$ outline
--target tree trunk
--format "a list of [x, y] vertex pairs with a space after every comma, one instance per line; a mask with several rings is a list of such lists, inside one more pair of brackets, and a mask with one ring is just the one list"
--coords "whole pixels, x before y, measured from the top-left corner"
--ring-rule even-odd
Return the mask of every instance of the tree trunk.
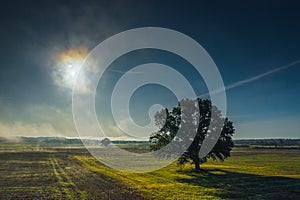
[[200, 159], [198, 158], [196, 158], [192, 161], [194, 161], [195, 169], [196, 170], [200, 170]]

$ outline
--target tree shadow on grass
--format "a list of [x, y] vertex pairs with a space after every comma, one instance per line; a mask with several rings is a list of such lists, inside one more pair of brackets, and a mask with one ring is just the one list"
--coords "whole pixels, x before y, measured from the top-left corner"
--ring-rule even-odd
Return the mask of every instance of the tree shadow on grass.
[[224, 199], [300, 199], [300, 179], [284, 177], [276, 176], [266, 176], [251, 174], [231, 172], [225, 170], [217, 169], [211, 170], [203, 170], [199, 172], [194, 171], [182, 172], [192, 177], [190, 178], [179, 178], [175, 180], [182, 183], [186, 183], [207, 188], [213, 188], [222, 191], [216, 194], [221, 198]]

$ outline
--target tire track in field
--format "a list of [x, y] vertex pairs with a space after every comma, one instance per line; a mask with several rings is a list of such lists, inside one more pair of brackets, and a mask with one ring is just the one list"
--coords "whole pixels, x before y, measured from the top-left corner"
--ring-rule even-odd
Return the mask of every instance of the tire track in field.
[[53, 170], [54, 173], [61, 187], [61, 195], [62, 199], [68, 198], [66, 199], [76, 199], [80, 197], [80, 199], [84, 199], [84, 191], [79, 190], [75, 183], [72, 180], [65, 172], [64, 170], [55, 158], [51, 158], [50, 160]]

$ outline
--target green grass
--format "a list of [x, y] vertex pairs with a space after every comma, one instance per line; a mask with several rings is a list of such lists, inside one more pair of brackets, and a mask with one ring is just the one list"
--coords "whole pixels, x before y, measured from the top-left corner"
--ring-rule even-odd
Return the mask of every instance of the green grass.
[[74, 156], [83, 166], [92, 171], [110, 176], [121, 180], [130, 186], [142, 193], [144, 197], [151, 199], [226, 199], [235, 198], [252, 199], [289, 198], [296, 199], [300, 197], [299, 189], [300, 187], [300, 160], [299, 151], [281, 150], [263, 151], [265, 150], [248, 150], [244, 152], [238, 152], [224, 162], [218, 162], [210, 161], [202, 166], [203, 172], [194, 172], [191, 165], [186, 165], [182, 170], [174, 163], [162, 169], [148, 173], [129, 173], [115, 170], [105, 166], [90, 156]]
[[234, 156], [229, 158], [223, 163], [211, 161], [204, 165], [203, 166], [207, 169], [221, 169], [226, 170], [230, 172], [247, 173], [251, 174], [267, 176], [277, 176], [295, 178], [300, 178], [300, 155], [281, 154], [267, 153], [269, 154], [250, 155], [246, 155]]

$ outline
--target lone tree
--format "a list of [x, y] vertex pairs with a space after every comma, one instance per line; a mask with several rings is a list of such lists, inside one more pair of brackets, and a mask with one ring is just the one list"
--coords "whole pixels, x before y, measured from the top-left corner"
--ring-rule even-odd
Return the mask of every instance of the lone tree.
[[109, 145], [111, 142], [108, 138], [104, 138], [104, 139], [100, 141], [102, 142], [100, 142], [102, 146], [106, 146], [105, 147]]
[[[178, 164], [181, 166], [189, 162], [193, 163], [196, 170], [200, 170], [200, 164], [206, 162], [208, 158], [212, 158], [214, 161], [218, 159], [222, 161], [230, 156], [230, 152], [234, 145], [232, 139], [234, 132], [233, 123], [226, 118], [224, 119], [221, 114], [221, 111], [209, 101], [198, 98], [195, 100], [190, 100], [188, 99], [180, 101], [177, 107], [174, 107], [172, 111], [165, 109], [155, 114], [155, 123], [160, 129], [159, 131], [151, 135], [149, 140], [151, 144], [150, 149], [153, 150], [158, 150], [165, 146], [172, 140], [177, 141], [177, 145], [184, 145], [185, 136], [190, 139], [191, 144], [178, 160]], [[205, 157], [201, 158], [199, 156], [199, 152], [205, 138], [206, 137], [210, 137], [215, 131], [219, 131], [217, 135], [221, 132], [221, 133], [214, 147]], [[180, 127], [185, 127], [183, 139], [176, 135]], [[183, 121], [182, 108], [187, 109], [189, 114], [193, 117], [186, 118], [186, 116]], [[195, 117], [195, 110], [199, 109], [199, 113], [198, 111]], [[191, 137], [192, 134], [195, 137]], [[170, 155], [173, 152], [169, 152]]]

